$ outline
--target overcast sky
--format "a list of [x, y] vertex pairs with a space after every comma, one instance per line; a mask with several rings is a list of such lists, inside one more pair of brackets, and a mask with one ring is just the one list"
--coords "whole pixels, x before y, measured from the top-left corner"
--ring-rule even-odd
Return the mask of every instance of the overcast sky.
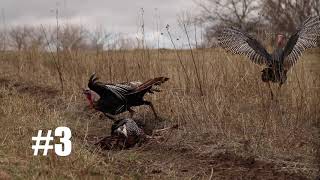
[[81, 24], [90, 29], [94, 29], [101, 26], [109, 32], [117, 33], [121, 33], [134, 38], [137, 34], [139, 26], [139, 19], [141, 19], [141, 8], [145, 9], [144, 10], [145, 30], [148, 40], [154, 39], [154, 34], [156, 34], [156, 25], [158, 21], [160, 26], [159, 28], [164, 32], [166, 24], [170, 24], [170, 29], [176, 38], [181, 35], [180, 30], [177, 25], [177, 15], [183, 11], [195, 11], [196, 7], [194, 0], [0, 0], [1, 16], [1, 22], [2, 26], [4, 18], [6, 26], [31, 24], [38, 25], [42, 24], [47, 25], [55, 23], [55, 9], [59, 8], [59, 18], [61, 23], [69, 22], [67, 23]]

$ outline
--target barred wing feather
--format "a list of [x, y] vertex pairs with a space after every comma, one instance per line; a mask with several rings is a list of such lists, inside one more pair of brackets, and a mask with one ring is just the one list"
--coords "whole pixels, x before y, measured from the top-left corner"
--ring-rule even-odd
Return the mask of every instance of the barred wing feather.
[[243, 32], [238, 29], [234, 28], [227, 28], [222, 31], [218, 37], [218, 41], [220, 46], [228, 51], [230, 51], [235, 54], [239, 54], [247, 56], [250, 60], [257, 64], [263, 65], [261, 64], [269, 65], [271, 62], [271, 56], [259, 42], [248, 34]]
[[315, 16], [317, 17], [309, 17], [302, 25], [289, 39], [284, 49], [284, 53], [283, 55], [285, 59], [284, 60], [284, 65], [286, 69], [290, 69], [298, 60], [304, 51], [309, 48], [313, 48], [317, 47], [317, 40], [320, 36], [320, 16]]
[[111, 84], [107, 84], [97, 81], [98, 80], [97, 76], [96, 78], [94, 73], [90, 78], [89, 80], [88, 87], [99, 95], [102, 99], [107, 99], [116, 102], [122, 103], [126, 101], [124, 94], [125, 94], [130, 91], [129, 90], [123, 87]]

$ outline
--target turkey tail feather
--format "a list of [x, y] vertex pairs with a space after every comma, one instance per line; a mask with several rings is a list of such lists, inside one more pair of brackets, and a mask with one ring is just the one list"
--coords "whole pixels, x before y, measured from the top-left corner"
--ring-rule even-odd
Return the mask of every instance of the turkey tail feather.
[[129, 94], [138, 93], [136, 92], [146, 91], [150, 90], [153, 86], [158, 86], [165, 82], [169, 80], [169, 78], [165, 77], [159, 77], [152, 79], [148, 80], [137, 87], [133, 90], [134, 91], [129, 93]]

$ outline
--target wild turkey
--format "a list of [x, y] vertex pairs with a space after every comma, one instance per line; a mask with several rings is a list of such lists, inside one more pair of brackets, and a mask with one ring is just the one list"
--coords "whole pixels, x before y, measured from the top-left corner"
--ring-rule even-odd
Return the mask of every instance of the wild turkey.
[[102, 149], [109, 150], [119, 150], [126, 149], [136, 146], [134, 145], [139, 145], [139, 146], [146, 142], [150, 139], [152, 139], [152, 137], [145, 134], [145, 132], [138, 126], [134, 120], [129, 118], [124, 118], [126, 119], [121, 119], [114, 122], [111, 128], [111, 135], [106, 136], [101, 138], [96, 142], [94, 144], [101, 147]]
[[285, 37], [282, 33], [277, 35], [277, 46], [273, 53], [269, 54], [265, 49], [258, 41], [248, 34], [238, 29], [234, 28], [227, 28], [222, 31], [218, 37], [218, 40], [221, 47], [236, 54], [246, 55], [252, 61], [257, 64], [268, 66], [262, 70], [262, 75], [261, 77], [263, 82], [267, 82], [271, 93], [271, 98], [273, 98], [273, 93], [270, 85], [270, 81], [274, 83], [279, 83], [279, 90], [282, 84], [286, 81], [287, 77], [287, 73], [290, 68], [297, 62], [299, 58], [302, 54], [305, 49], [317, 47], [317, 39], [320, 35], [320, 15], [315, 17], [310, 17], [306, 20], [303, 23], [290, 37], [285, 45]]
[[115, 120], [114, 114], [116, 115], [129, 110], [132, 118], [134, 111], [130, 108], [134, 106], [148, 105], [152, 110], [156, 118], [158, 117], [153, 105], [150, 101], [143, 100], [146, 93], [152, 93], [160, 91], [156, 87], [167, 81], [170, 78], [164, 77], [158, 77], [147, 81], [143, 83], [139, 82], [129, 82], [116, 84], [106, 83], [99, 82], [97, 77], [94, 74], [90, 77], [88, 85], [89, 89], [84, 90], [84, 94], [85, 94], [91, 106], [95, 109], [102, 112], [111, 119]]
[[151, 136], [146, 134], [145, 129], [144, 129], [137, 124], [133, 119], [129, 118], [123, 118], [125, 119], [121, 119], [114, 122], [111, 128], [111, 136], [106, 136], [101, 138], [96, 142], [94, 144], [99, 146], [103, 149], [108, 149], [106, 150], [115, 149], [127, 149], [133, 147], [137, 145], [140, 146], [144, 143], [154, 142], [157, 143], [161, 143], [158, 141], [162, 141], [166, 139], [163, 135], [164, 131], [165, 132], [179, 128], [177, 124], [170, 127], [168, 127], [161, 129], [157, 129], [152, 131]]
[[111, 136], [117, 136], [118, 138], [118, 142], [121, 142], [125, 148], [129, 148], [135, 145], [135, 144], [142, 145], [140, 144], [146, 141], [148, 136], [145, 134], [143, 130], [139, 127], [138, 126], [135, 121], [129, 118], [124, 118], [126, 119], [122, 119], [115, 122], [114, 123], [111, 128]]

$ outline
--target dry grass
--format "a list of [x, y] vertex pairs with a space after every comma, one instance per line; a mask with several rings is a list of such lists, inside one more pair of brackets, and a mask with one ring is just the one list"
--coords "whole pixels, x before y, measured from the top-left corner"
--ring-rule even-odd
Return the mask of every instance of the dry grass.
[[[133, 179], [142, 178], [227, 178], [233, 177], [254, 178], [279, 177], [284, 179], [289, 177], [298, 179], [304, 177], [314, 178], [318, 172], [319, 162], [317, 158], [319, 146], [319, 129], [316, 128], [320, 120], [319, 112], [320, 98], [320, 55], [318, 50], [308, 52], [289, 74], [288, 80], [274, 101], [270, 100], [268, 88], [260, 79], [260, 68], [242, 57], [229, 55], [220, 49], [194, 50], [195, 59], [204, 95], [200, 96], [198, 80], [189, 51], [179, 51], [186, 73], [177, 59], [176, 52], [168, 50], [161, 50], [159, 56], [157, 50], [111, 51], [100, 54], [74, 52], [60, 54], [65, 92], [59, 92], [59, 78], [50, 54], [34, 52], [12, 53], [2, 53], [0, 63], [0, 120], [1, 124], [0, 139], [0, 177], [11, 177], [15, 179], [35, 179], [94, 178], [113, 178], [120, 177]], [[130, 80], [144, 80], [157, 76], [167, 76], [171, 79], [163, 86], [164, 91], [150, 97], [163, 120], [162, 126], [178, 123], [181, 128], [167, 135], [168, 141], [158, 144], [152, 144], [129, 150], [104, 152], [90, 145], [86, 138], [109, 133], [111, 122], [87, 109], [85, 100], [81, 93], [81, 88], [85, 87], [89, 76], [92, 72], [96, 72], [103, 81], [118, 82]], [[34, 157], [31, 147], [31, 136], [36, 135], [38, 129], [53, 129], [59, 126], [71, 127], [73, 135], [73, 151], [69, 157], [57, 157], [52, 153], [46, 157]], [[137, 109], [139, 117], [149, 122], [156, 121], [152, 118], [152, 113], [148, 108], [142, 107]]]

